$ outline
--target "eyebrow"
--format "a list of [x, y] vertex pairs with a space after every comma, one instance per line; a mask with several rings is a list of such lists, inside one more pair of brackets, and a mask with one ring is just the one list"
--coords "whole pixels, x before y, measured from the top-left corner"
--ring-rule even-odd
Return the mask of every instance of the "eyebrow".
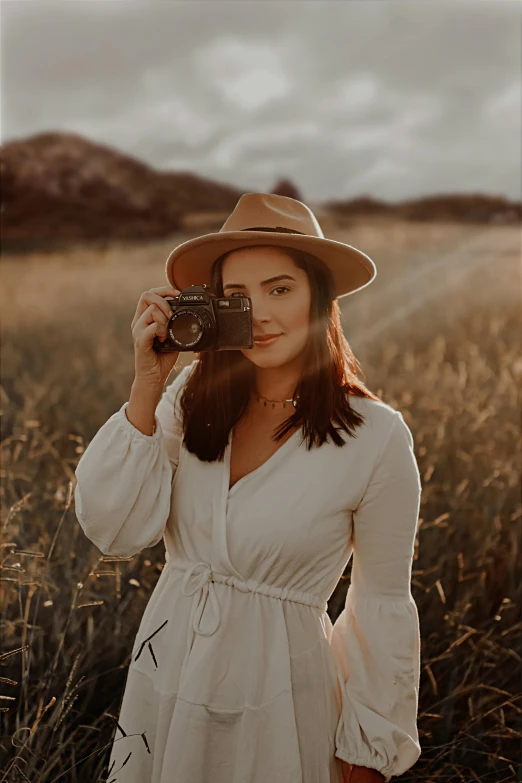
[[[273, 277], [261, 282], [261, 285], [264, 286], [277, 281], [282, 280], [290, 280], [296, 282], [296, 280], [293, 276], [283, 274]], [[243, 289], [247, 287], [243, 284], [239, 284], [229, 283], [224, 286], [224, 290], [231, 288], [238, 288]]]

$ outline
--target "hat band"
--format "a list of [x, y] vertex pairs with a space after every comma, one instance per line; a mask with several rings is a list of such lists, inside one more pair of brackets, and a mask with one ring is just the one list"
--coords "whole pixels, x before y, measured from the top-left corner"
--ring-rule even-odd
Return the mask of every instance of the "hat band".
[[249, 228], [241, 229], [241, 231], [263, 231], [276, 232], [291, 233], [300, 234], [306, 236], [303, 232], [299, 232], [299, 231], [280, 226], [276, 226], [275, 228], [271, 227], [253, 227]]

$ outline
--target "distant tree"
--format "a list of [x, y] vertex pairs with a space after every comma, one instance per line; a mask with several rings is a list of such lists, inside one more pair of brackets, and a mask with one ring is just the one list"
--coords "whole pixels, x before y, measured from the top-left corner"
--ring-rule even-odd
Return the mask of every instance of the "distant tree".
[[277, 183], [273, 190], [271, 191], [273, 194], [280, 195], [292, 198], [301, 201], [303, 201], [302, 195], [293, 182], [285, 178], [281, 178]]

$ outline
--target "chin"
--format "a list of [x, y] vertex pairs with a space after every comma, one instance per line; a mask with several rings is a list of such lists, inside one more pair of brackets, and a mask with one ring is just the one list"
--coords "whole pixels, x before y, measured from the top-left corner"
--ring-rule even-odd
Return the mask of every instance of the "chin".
[[272, 368], [282, 366], [291, 361], [292, 357], [282, 353], [277, 354], [277, 352], [269, 353], [268, 351], [264, 353], [263, 349], [257, 351], [256, 348], [242, 351], [243, 355], [253, 364], [260, 368]]
[[246, 359], [247, 359], [253, 364], [259, 367], [273, 367], [286, 363], [279, 358], [273, 357], [256, 356], [254, 350], [242, 352]]

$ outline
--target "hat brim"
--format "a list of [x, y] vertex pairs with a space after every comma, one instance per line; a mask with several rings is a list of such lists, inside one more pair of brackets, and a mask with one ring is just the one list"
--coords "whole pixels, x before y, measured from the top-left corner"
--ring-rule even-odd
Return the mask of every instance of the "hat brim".
[[221, 255], [232, 250], [255, 245], [274, 245], [299, 249], [309, 253], [320, 259], [332, 272], [337, 299], [362, 289], [371, 283], [377, 274], [376, 266], [370, 257], [356, 248], [336, 240], [306, 235], [259, 231], [231, 231], [206, 234], [180, 244], [169, 254], [166, 264], [166, 277], [170, 285], [180, 291], [192, 285], [206, 285], [211, 287], [211, 268], [214, 261]]

